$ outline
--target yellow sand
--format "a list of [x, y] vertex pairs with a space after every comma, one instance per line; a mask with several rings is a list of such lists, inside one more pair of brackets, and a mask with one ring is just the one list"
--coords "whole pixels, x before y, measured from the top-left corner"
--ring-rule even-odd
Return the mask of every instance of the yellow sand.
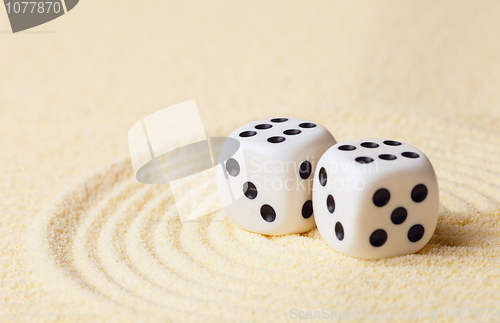
[[[0, 271], [0, 321], [45, 321], [114, 322], [147, 321], [196, 322], [245, 321], [290, 322], [298, 311], [351, 310], [391, 311], [394, 317], [398, 312], [439, 310], [439, 321], [451, 320], [452, 308], [500, 308], [500, 18], [500, 3], [484, 1], [416, 2], [246, 1], [85, 1], [65, 16], [25, 33], [11, 35], [5, 11], [0, 9]], [[358, 260], [336, 253], [322, 241], [317, 231], [272, 238], [244, 231], [233, 224], [222, 210], [192, 222], [180, 223], [174, 214], [172, 194], [167, 186], [149, 186], [134, 181], [128, 153], [127, 131], [135, 122], [161, 108], [196, 98], [208, 136], [226, 135], [246, 121], [273, 116], [301, 117], [322, 123], [340, 140], [369, 136], [398, 139], [413, 144], [426, 153], [435, 166], [441, 191], [440, 217], [436, 232], [429, 244], [418, 254], [375, 261]], [[199, 197], [199, 203], [218, 203], [211, 178], [203, 185], [193, 185], [186, 198]], [[466, 321], [480, 321], [469, 311], [464, 314]]]

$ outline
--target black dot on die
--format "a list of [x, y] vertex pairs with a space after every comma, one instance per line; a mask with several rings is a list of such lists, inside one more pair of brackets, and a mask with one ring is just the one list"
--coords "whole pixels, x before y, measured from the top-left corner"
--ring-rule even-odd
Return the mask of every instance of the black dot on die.
[[240, 172], [240, 168], [239, 164], [235, 159], [231, 158], [227, 160], [226, 165], [226, 169], [230, 176], [236, 177]]
[[391, 220], [394, 224], [398, 225], [403, 223], [406, 220], [407, 216], [407, 210], [403, 207], [398, 207], [392, 212], [391, 216]]
[[299, 174], [301, 178], [305, 180], [306, 179], [309, 177], [312, 171], [312, 166], [310, 162], [309, 161], [305, 161], [301, 163], [299, 170]]
[[402, 155], [403, 156], [407, 158], [415, 159], [419, 157], [419, 154], [412, 152], [403, 152]]
[[325, 169], [325, 168], [322, 167], [319, 172], [319, 176], [318, 174], [320, 184], [323, 186], [325, 186], [327, 183], [327, 173]]
[[425, 200], [428, 194], [428, 190], [426, 186], [423, 184], [418, 184], [413, 188], [411, 193], [411, 197], [413, 201], [419, 203]]
[[268, 222], [273, 222], [276, 218], [276, 213], [275, 211], [270, 205], [266, 204], [261, 207], [260, 212], [263, 219]]
[[303, 217], [307, 219], [313, 214], [313, 207], [312, 202], [310, 199], [303, 204], [302, 210], [301, 212]]
[[286, 118], [273, 118], [275, 119], [271, 119], [270, 121], [276, 123], [280, 123], [288, 121], [288, 119]]
[[301, 130], [295, 129], [289, 129], [282, 132], [286, 135], [297, 135], [301, 133]]
[[378, 158], [385, 160], [394, 160], [398, 158], [394, 155], [390, 154], [382, 154], [378, 156], [380, 157]]
[[373, 203], [378, 207], [382, 207], [386, 205], [389, 202], [390, 198], [390, 193], [387, 189], [383, 188], [376, 191], [373, 197]]
[[328, 195], [326, 203], [328, 211], [331, 213], [333, 213], [335, 210], [335, 200], [332, 195]]
[[397, 141], [391, 140], [386, 140], [383, 142], [385, 145], [392, 146], [400, 146], [401, 144], [402, 143]]
[[243, 132], [242, 132], [238, 135], [241, 137], [249, 137], [254, 136], [258, 133], [254, 131], [245, 131]]
[[364, 142], [360, 144], [362, 145], [361, 146], [365, 148], [376, 148], [380, 146], [376, 143], [372, 142]]
[[382, 229], [376, 229], [371, 235], [369, 241], [370, 239], [370, 244], [375, 247], [379, 247], [383, 245], [387, 240], [387, 232]]
[[424, 228], [422, 225], [418, 224], [411, 227], [408, 232], [408, 239], [412, 242], [416, 242], [420, 240], [423, 236], [425, 232]]
[[257, 196], [257, 190], [256, 186], [252, 183], [250, 182], [246, 182], [245, 184], [244, 182], [243, 189], [244, 195], [249, 199], [255, 199]]
[[256, 125], [255, 128], [261, 130], [263, 130], [268, 129], [274, 127], [270, 124], [258, 124], [260, 125]]
[[272, 136], [274, 137], [269, 137], [267, 140], [268, 142], [273, 143], [280, 143], [285, 141], [286, 139], [285, 137], [277, 136]]
[[352, 145], [342, 145], [338, 147], [339, 150], [344, 151], [352, 151], [356, 149], [356, 147]]
[[344, 238], [344, 230], [342, 224], [339, 222], [337, 222], [335, 226], [335, 233], [338, 240], [342, 241]]
[[312, 128], [316, 127], [316, 124], [308, 122], [304, 123], [299, 124], [299, 127], [304, 128]]
[[363, 156], [359, 157], [358, 157], [354, 160], [357, 162], [362, 164], [366, 164], [370, 163], [374, 161], [375, 160], [369, 157]]

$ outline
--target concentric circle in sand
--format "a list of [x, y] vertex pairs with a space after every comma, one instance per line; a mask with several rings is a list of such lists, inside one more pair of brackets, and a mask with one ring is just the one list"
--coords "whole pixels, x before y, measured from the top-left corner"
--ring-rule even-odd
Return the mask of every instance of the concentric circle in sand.
[[[327, 120], [326, 125], [339, 140], [365, 136], [384, 137], [406, 141], [420, 148], [432, 160], [438, 176], [441, 193], [440, 219], [434, 236], [428, 245], [417, 254], [381, 260], [359, 260], [337, 253], [324, 243], [316, 229], [303, 234], [269, 237], [244, 231], [235, 225], [222, 210], [192, 221], [182, 223], [178, 220], [169, 186], [142, 185], [133, 179], [130, 162], [126, 157], [88, 178], [70, 191], [64, 192], [34, 225], [34, 250], [40, 265], [49, 267], [48, 279], [54, 279], [54, 284], [72, 283], [93, 295], [153, 318], [182, 322], [189, 321], [286, 321], [292, 319], [294, 310], [321, 310], [325, 308], [341, 311], [358, 308], [391, 311], [442, 309], [456, 307], [494, 307], [500, 300], [500, 262], [497, 255], [500, 242], [499, 212], [500, 208], [500, 136], [485, 132], [478, 128], [431, 117], [382, 114], [367, 115], [363, 118], [353, 117], [348, 110], [324, 111], [312, 119]], [[187, 194], [199, 194], [200, 190], [213, 192], [202, 199], [214, 201], [217, 197], [212, 181], [195, 187]], [[238, 125], [227, 125], [227, 132]]]

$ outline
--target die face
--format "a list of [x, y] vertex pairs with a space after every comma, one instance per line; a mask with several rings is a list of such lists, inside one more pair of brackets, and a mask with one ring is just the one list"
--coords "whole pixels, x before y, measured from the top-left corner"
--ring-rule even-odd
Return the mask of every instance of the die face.
[[337, 144], [329, 149], [324, 155], [328, 155], [328, 168], [335, 168], [340, 170], [353, 180], [360, 179], [364, 181], [377, 181], [383, 178], [388, 174], [393, 174], [402, 173], [407, 171], [418, 172], [425, 172], [430, 169], [434, 173], [430, 162], [423, 152], [416, 148], [408, 144], [398, 141], [381, 139], [369, 138], [367, 139], [358, 139], [346, 141]]
[[294, 118], [273, 118], [258, 120], [239, 127], [228, 136], [238, 139], [246, 151], [253, 149], [259, 152], [259, 156], [265, 157], [271, 160], [284, 160], [302, 153], [312, 144], [330, 148], [332, 144], [336, 142], [328, 130], [322, 126], [316, 123], [307, 120]]
[[[227, 167], [232, 168], [230, 158], [218, 167], [218, 183], [221, 200], [227, 199], [229, 186], [232, 190], [239, 190], [244, 194], [239, 198], [235, 198], [234, 202], [225, 206], [225, 210], [232, 219], [244, 229], [254, 232], [271, 235], [305, 232], [311, 229], [315, 226], [314, 216], [312, 210], [312, 184], [314, 176], [314, 166], [324, 152], [336, 142], [333, 137], [323, 126], [306, 120], [290, 118], [279, 118], [280, 122], [272, 122], [271, 119], [258, 120], [236, 129], [229, 137], [239, 138], [241, 153], [234, 156], [235, 162], [245, 165], [245, 170], [237, 176], [228, 175], [226, 180], [224, 173], [229, 174]], [[284, 140], [267, 139], [281, 136]]]
[[[246, 175], [242, 172], [234, 177], [230, 175], [228, 181], [224, 177], [222, 168], [218, 170], [218, 177], [219, 193], [221, 198], [228, 195], [223, 186], [229, 184], [233, 191], [233, 197], [240, 193], [242, 194], [224, 208], [233, 221], [246, 230], [269, 235], [276, 235], [307, 231], [315, 226], [314, 217], [307, 212], [305, 217], [301, 213], [304, 204], [311, 200], [312, 175], [312, 167], [310, 168], [311, 174], [303, 180], [294, 165], [300, 164], [303, 158], [286, 154], [290, 167], [282, 166], [281, 162], [275, 163], [268, 155], [258, 156], [261, 152], [253, 146], [246, 149], [242, 144], [243, 158], [234, 158], [240, 162], [244, 160]], [[226, 168], [229, 162], [225, 162]]]
[[[439, 194], [437, 180], [431, 163], [421, 151], [407, 144], [385, 147], [380, 139], [345, 141], [332, 147], [324, 154], [317, 167], [317, 175], [314, 182], [314, 204], [317, 226], [324, 240], [337, 251], [359, 258], [374, 259], [403, 255], [416, 252], [423, 248], [433, 235], [437, 223], [439, 204]], [[325, 186], [321, 185], [319, 174], [321, 168], [326, 169], [328, 179]], [[373, 161], [356, 168], [359, 163], [355, 161], [359, 156], [373, 159]], [[329, 196], [335, 199], [335, 212], [330, 212], [327, 205]], [[376, 148], [359, 149], [364, 142], [376, 143], [380, 146]], [[410, 152], [419, 156], [404, 157], [402, 153]], [[391, 155], [397, 157], [388, 159], [380, 158], [379, 155]], [[338, 149], [345, 145], [353, 146], [346, 150]], [[338, 165], [332, 166], [332, 161], [337, 161]]]
[[[434, 178], [408, 172], [393, 177], [389, 175], [386, 179], [367, 185], [362, 191], [357, 190], [347, 191], [335, 189], [324, 189], [322, 193], [314, 192], [314, 207], [316, 214], [316, 221], [319, 231], [326, 242], [336, 250], [353, 257], [369, 259], [376, 259], [414, 253], [422, 249], [431, 238], [436, 227], [439, 202], [437, 183]], [[427, 191], [425, 199], [419, 202], [415, 202], [412, 197], [412, 192], [419, 190], [420, 185], [424, 185]], [[334, 197], [335, 207], [333, 214], [328, 211], [328, 196]], [[415, 196], [422, 198], [423, 194], [419, 193]]]

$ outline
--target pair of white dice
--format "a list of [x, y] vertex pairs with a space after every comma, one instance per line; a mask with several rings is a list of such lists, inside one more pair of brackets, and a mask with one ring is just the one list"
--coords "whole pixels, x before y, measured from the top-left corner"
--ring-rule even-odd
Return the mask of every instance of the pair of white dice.
[[379, 139], [359, 139], [338, 143], [329, 131], [319, 124], [306, 120], [291, 118], [276, 118], [255, 121], [237, 129], [228, 137], [239, 140], [240, 145], [236, 153], [220, 163], [218, 171], [218, 183], [220, 198], [229, 216], [244, 229], [261, 234], [276, 235], [305, 232], [317, 226], [323, 239], [335, 250], [354, 257], [372, 259], [384, 258], [417, 252], [425, 246], [432, 236], [437, 225], [439, 198], [437, 179], [431, 163], [421, 151], [412, 146], [398, 141]]

